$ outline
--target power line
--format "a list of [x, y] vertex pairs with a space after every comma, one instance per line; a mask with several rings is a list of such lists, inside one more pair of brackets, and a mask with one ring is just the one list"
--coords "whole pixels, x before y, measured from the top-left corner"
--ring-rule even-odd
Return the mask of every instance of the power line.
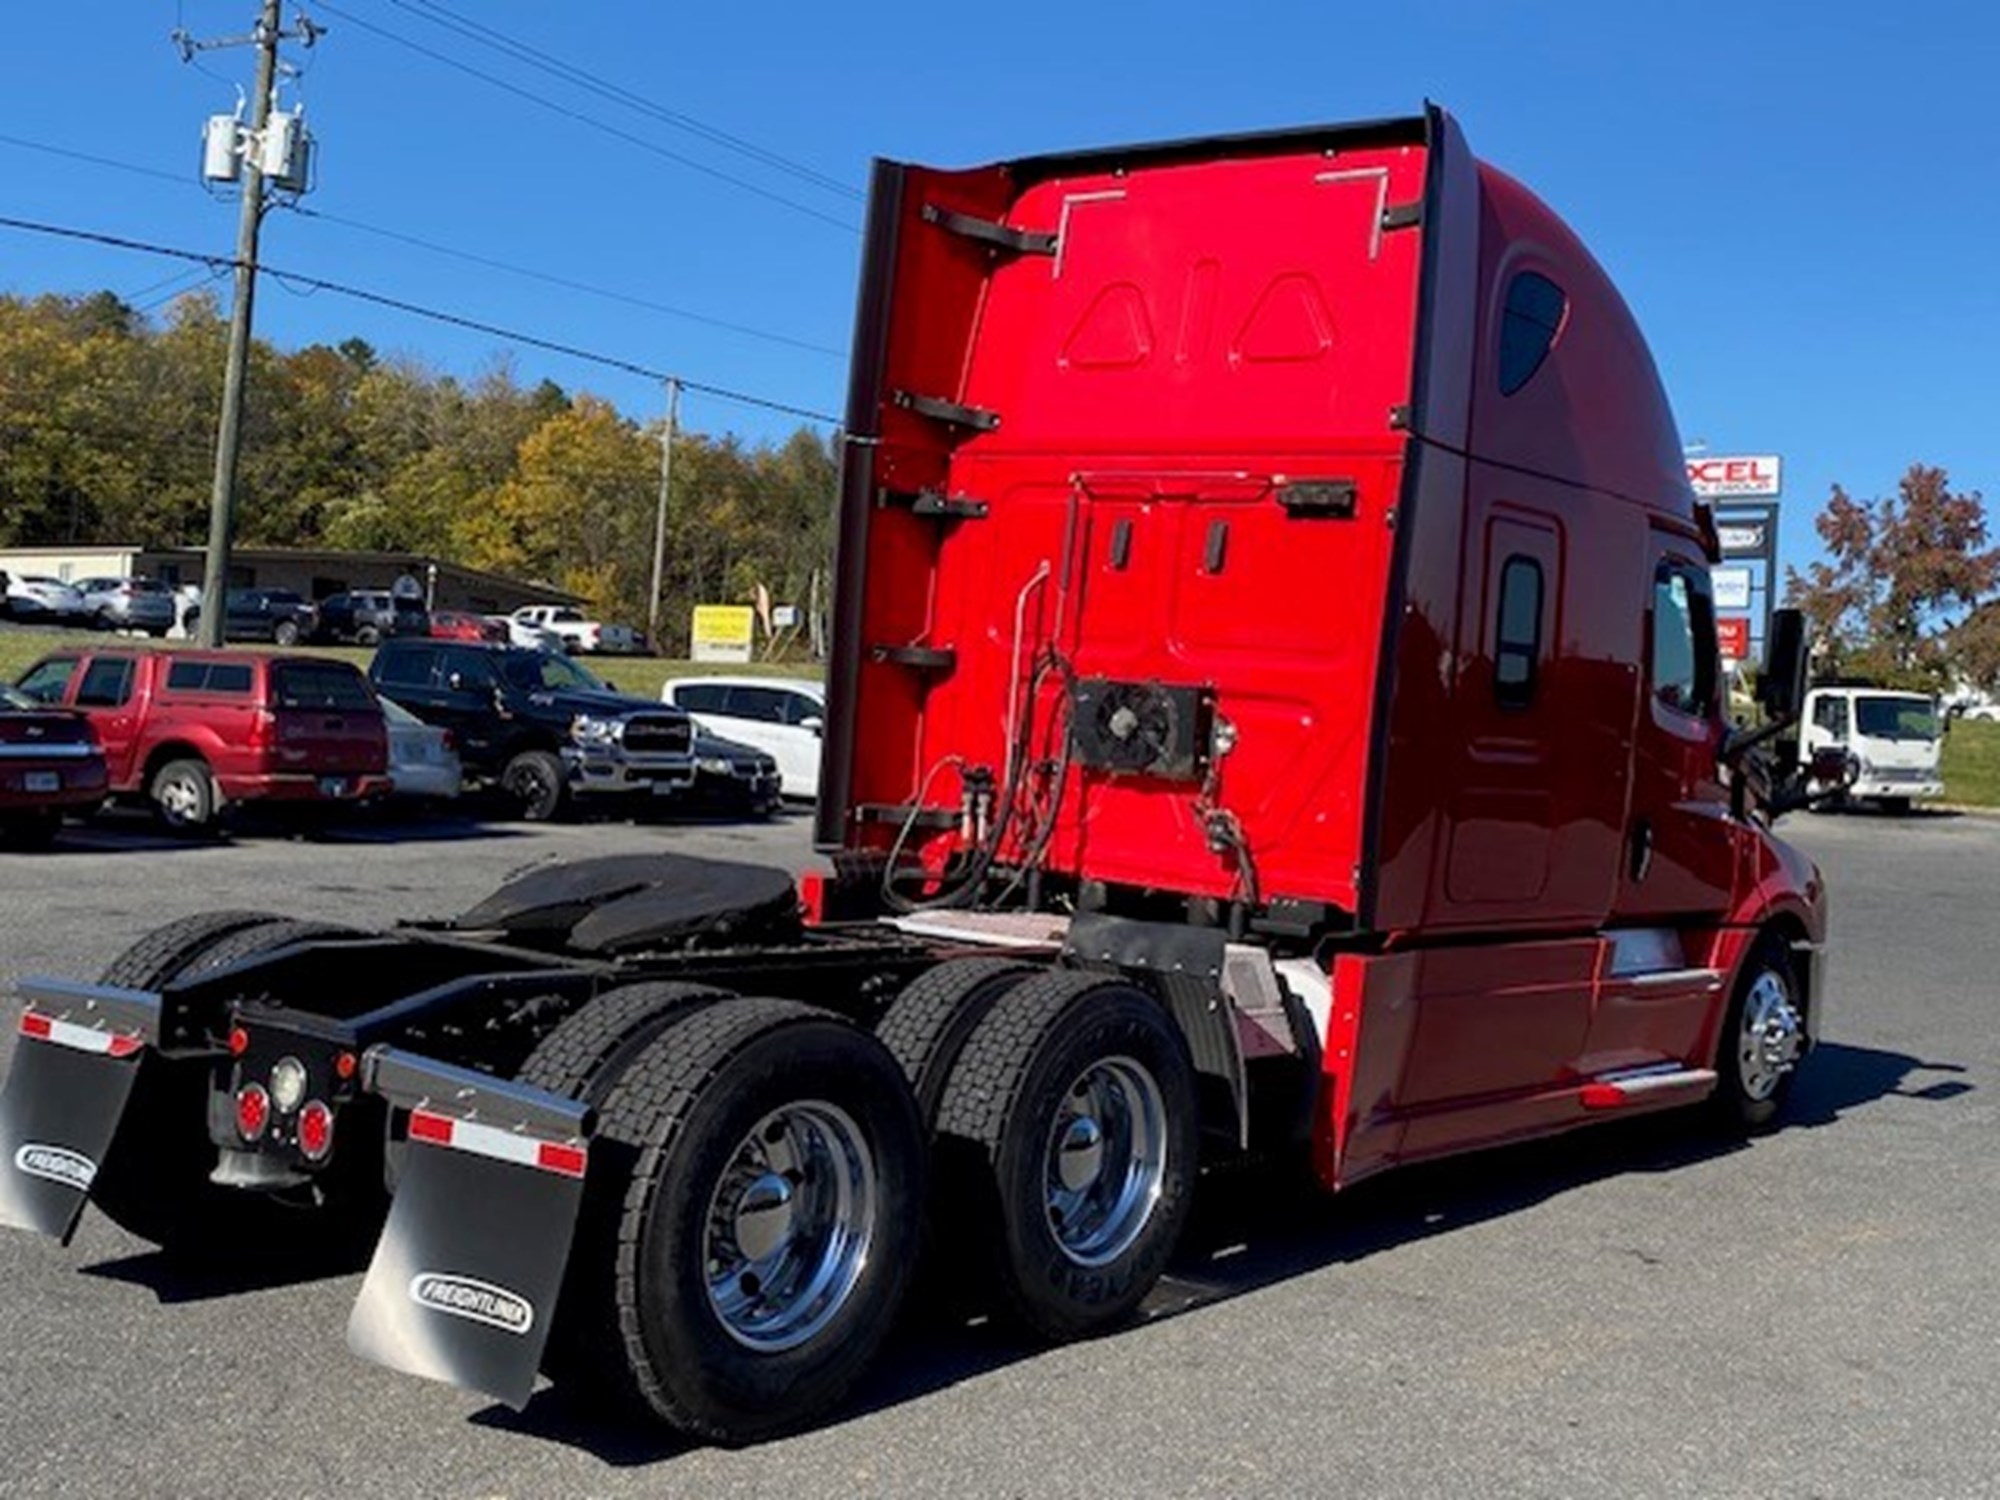
[[434, 242], [396, 230], [389, 229], [320, 210], [297, 207], [296, 213], [466, 262], [763, 341], [836, 358], [844, 358], [844, 350], [772, 332], [629, 294], [596, 286]]
[[317, 8], [362, 29], [529, 102], [707, 176], [821, 222], [858, 235], [859, 226], [683, 154], [487, 72], [367, 20], [325, 0], [318, 0]]
[[[845, 357], [844, 350], [524, 266], [322, 210], [306, 208], [296, 203], [287, 206], [298, 214], [421, 249], [436, 254], [755, 339], [839, 359]], [[191, 185], [187, 177], [159, 169], [1, 133], [0, 144], [161, 180], [185, 187]]]
[[[684, 389], [735, 403], [835, 426], [840, 420], [824, 412], [670, 374], [617, 356], [608, 355], [352, 285], [261, 264], [255, 269], [278, 280], [332, 293], [462, 329], [489, 334], [509, 342], [540, 349], [662, 383], [677, 378]], [[152, 243], [124, 236], [0, 215], [0, 227], [185, 261], [224, 271], [238, 268], [234, 258]]]
[[434, 0], [389, 0], [390, 4], [495, 51], [590, 92], [820, 188], [858, 202], [865, 196], [855, 186], [679, 111], [673, 110], [519, 39], [456, 12]]

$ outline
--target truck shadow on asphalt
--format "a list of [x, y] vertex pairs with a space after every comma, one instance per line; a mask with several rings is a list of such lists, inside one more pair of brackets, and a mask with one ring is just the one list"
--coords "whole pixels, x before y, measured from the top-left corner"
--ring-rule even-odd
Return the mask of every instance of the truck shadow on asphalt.
[[[1137, 1324], [1154, 1323], [1301, 1276], [1523, 1210], [1558, 1195], [1630, 1173], [1672, 1171], [1749, 1148], [1684, 1111], [1601, 1126], [1585, 1132], [1392, 1172], [1337, 1198], [1318, 1192], [1295, 1166], [1213, 1173], [1202, 1181], [1190, 1226], [1167, 1276], [1142, 1309]], [[975, 1311], [947, 1309], [941, 1297], [920, 1290], [915, 1305], [836, 1424], [939, 1392], [1041, 1353]], [[1891, 1096], [1943, 1103], [1973, 1090], [1963, 1067], [1866, 1047], [1824, 1042], [1798, 1081], [1784, 1129], [1813, 1129], [1837, 1123], [1845, 1113]], [[474, 1424], [575, 1446], [610, 1464], [631, 1467], [664, 1461], [695, 1446], [672, 1435], [612, 1423], [579, 1399], [545, 1388], [520, 1412], [496, 1405], [473, 1415]]]

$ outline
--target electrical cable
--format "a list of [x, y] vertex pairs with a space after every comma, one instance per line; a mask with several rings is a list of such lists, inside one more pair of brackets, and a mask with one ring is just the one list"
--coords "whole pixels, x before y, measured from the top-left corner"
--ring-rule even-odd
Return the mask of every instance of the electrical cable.
[[[299, 215], [425, 250], [432, 253], [729, 332], [768, 343], [842, 359], [847, 356], [843, 350], [523, 266], [344, 216], [290, 202], [279, 205]], [[0, 144], [187, 186], [191, 185], [188, 177], [159, 169], [1, 133]]]
[[858, 235], [859, 226], [685, 155], [529, 90], [401, 35], [324, 0], [319, 0], [318, 8], [360, 28], [531, 103], [709, 177], [823, 223]]
[[668, 108], [548, 52], [452, 10], [434, 0], [389, 0], [390, 4], [566, 82], [820, 188], [856, 201], [866, 196], [853, 185], [823, 173], [803, 163], [739, 137], [688, 114]]
[[[275, 279], [333, 293], [440, 323], [489, 335], [662, 383], [676, 379], [685, 390], [830, 426], [839, 426], [839, 419], [824, 412], [664, 372], [633, 361], [511, 329], [507, 327], [324, 278], [259, 264], [255, 269]], [[0, 227], [181, 260], [223, 270], [237, 269], [235, 257], [170, 247], [122, 236], [0, 215]]]

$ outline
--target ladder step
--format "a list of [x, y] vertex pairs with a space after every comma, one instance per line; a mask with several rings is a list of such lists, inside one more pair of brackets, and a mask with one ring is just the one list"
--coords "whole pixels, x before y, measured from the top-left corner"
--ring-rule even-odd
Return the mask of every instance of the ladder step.
[[1713, 1069], [1687, 1068], [1669, 1064], [1658, 1067], [1602, 1076], [1584, 1084], [1580, 1091], [1580, 1101], [1586, 1109], [1609, 1109], [1675, 1092], [1705, 1092], [1717, 1083], [1717, 1075]]

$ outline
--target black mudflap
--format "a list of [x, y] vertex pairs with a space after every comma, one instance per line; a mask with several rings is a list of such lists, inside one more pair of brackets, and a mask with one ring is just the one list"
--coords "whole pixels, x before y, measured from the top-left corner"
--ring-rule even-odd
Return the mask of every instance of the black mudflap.
[[156, 1034], [158, 997], [142, 992], [28, 981], [20, 987], [28, 1005], [21, 1015], [21, 1035], [4, 1086], [0, 1086], [0, 1224], [69, 1240], [129, 1100], [146, 1043]]
[[347, 1342], [359, 1356], [398, 1370], [489, 1394], [518, 1408], [531, 1395], [564, 1275], [582, 1195], [588, 1111], [571, 1101], [381, 1048], [369, 1057], [370, 1088], [411, 1110], [409, 1151], [384, 1232], [350, 1319]]

